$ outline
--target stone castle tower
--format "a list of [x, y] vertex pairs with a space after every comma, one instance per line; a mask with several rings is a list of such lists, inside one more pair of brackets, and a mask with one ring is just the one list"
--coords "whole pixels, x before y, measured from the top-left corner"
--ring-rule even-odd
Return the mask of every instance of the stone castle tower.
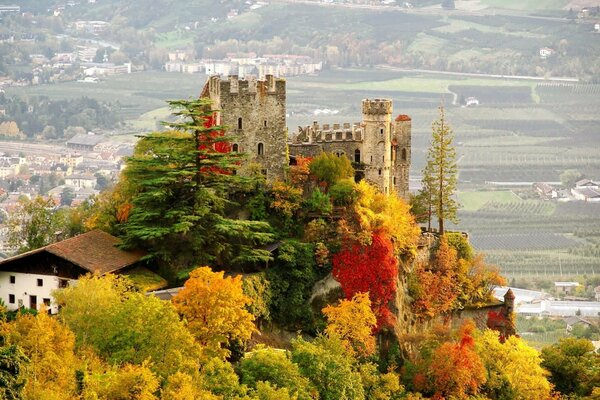
[[362, 121], [354, 123], [332, 124], [324, 124], [320, 127], [316, 121], [311, 125], [299, 128], [293, 142], [289, 144], [290, 156], [308, 156], [313, 157], [324, 151], [347, 157], [353, 162], [356, 170], [363, 175], [366, 180], [375, 185], [384, 193], [395, 193], [407, 200], [409, 192], [409, 177], [411, 146], [411, 118], [406, 115], [399, 115], [393, 120], [392, 101], [387, 99], [364, 99], [362, 103]]
[[235, 138], [232, 144], [232, 151], [245, 153], [249, 156], [250, 162], [261, 164], [263, 173], [270, 180], [283, 177], [285, 168], [289, 163], [287, 153], [286, 103], [286, 80], [276, 78], [268, 74], [264, 80], [247, 79], [241, 80], [236, 76], [231, 76], [227, 79], [223, 79], [217, 76], [210, 77], [203, 89], [201, 97], [212, 99], [212, 107], [216, 112], [216, 124], [227, 126], [227, 133]]
[[286, 124], [286, 81], [267, 74], [265, 80], [240, 80], [236, 75], [223, 79], [217, 76], [210, 77], [203, 89], [201, 96], [212, 99], [212, 106], [217, 114], [217, 124], [228, 126], [228, 133], [235, 137], [232, 147], [233, 151], [246, 152], [252, 162], [259, 163], [268, 180], [283, 178], [286, 167], [289, 163], [288, 152], [291, 157], [299, 156], [314, 157], [324, 151], [349, 158], [357, 170], [366, 180], [375, 185], [384, 193], [396, 193], [407, 200], [409, 192], [408, 188], [411, 147], [411, 118], [406, 115], [400, 115], [393, 119], [392, 101], [387, 99], [365, 99], [362, 103], [362, 122], [337, 124], [319, 126], [315, 120], [312, 125], [301, 127], [292, 142], [288, 142]]

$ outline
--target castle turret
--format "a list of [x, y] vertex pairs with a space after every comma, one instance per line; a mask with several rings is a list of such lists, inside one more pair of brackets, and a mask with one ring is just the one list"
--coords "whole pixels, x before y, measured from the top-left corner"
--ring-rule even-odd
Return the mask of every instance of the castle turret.
[[365, 164], [365, 179], [379, 187], [382, 192], [389, 194], [393, 187], [392, 166], [392, 158], [393, 154], [390, 150], [392, 141], [392, 101], [387, 99], [365, 99], [362, 103], [362, 109], [364, 129], [364, 133], [362, 151], [362, 160]]
[[405, 199], [408, 199], [409, 193], [409, 173], [411, 162], [411, 118], [407, 115], [402, 114], [395, 117], [392, 140], [393, 168], [392, 176], [393, 186], [397, 194]]

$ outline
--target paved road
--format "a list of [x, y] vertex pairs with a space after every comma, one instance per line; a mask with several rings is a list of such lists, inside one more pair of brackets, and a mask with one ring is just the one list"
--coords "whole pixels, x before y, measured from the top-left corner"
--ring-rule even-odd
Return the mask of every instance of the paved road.
[[469, 73], [433, 70], [421, 69], [411, 69], [396, 67], [385, 65], [377, 65], [376, 68], [401, 72], [434, 74], [471, 77], [488, 78], [510, 79], [517, 80], [526, 80], [543, 81], [562, 82], [575, 83], [579, 82], [579, 78], [569, 77], [544, 77], [534, 76], [512, 75], [491, 74], [475, 73]]

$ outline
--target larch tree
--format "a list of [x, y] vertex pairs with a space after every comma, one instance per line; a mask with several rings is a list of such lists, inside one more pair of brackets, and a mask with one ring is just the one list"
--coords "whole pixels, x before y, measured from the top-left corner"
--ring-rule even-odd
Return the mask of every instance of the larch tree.
[[444, 234], [444, 221], [449, 220], [453, 222], [457, 222], [457, 216], [458, 204], [453, 197], [456, 190], [457, 182], [457, 172], [456, 151], [453, 143], [454, 135], [452, 130], [446, 120], [443, 107], [440, 107], [440, 118], [432, 123], [432, 141], [428, 151], [426, 166], [423, 171], [423, 190], [429, 193], [425, 196], [431, 206], [432, 212], [437, 216], [440, 235]]

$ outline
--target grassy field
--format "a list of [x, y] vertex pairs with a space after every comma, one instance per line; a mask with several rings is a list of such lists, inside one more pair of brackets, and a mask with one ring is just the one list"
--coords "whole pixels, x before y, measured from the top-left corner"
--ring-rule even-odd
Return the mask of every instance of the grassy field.
[[513, 191], [479, 191], [477, 192], [459, 192], [459, 203], [461, 204], [461, 208], [467, 211], [477, 211], [489, 202], [510, 203], [520, 199]]

